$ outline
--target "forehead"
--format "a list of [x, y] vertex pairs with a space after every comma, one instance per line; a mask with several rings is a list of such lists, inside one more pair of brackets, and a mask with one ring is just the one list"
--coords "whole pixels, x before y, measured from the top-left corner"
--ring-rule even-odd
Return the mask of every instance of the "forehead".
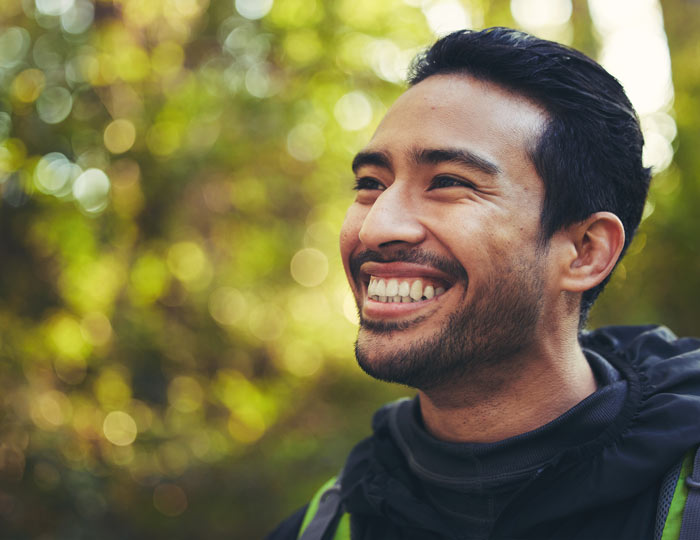
[[478, 80], [464, 74], [432, 75], [412, 87], [399, 97], [383, 119], [368, 146], [372, 150], [383, 150], [395, 155], [416, 148], [448, 148], [461, 147], [485, 157], [505, 169], [524, 160], [529, 162], [529, 152], [535, 145], [549, 116], [542, 107], [525, 97], [512, 92], [492, 83]]

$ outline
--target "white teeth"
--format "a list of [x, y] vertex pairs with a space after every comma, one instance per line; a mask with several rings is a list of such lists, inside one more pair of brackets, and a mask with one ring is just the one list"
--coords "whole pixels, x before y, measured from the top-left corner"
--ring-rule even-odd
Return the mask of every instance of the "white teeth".
[[421, 280], [417, 280], [413, 282], [410, 288], [410, 292], [409, 294], [412, 299], [416, 301], [420, 300], [423, 294], [423, 286]]
[[445, 288], [428, 285], [423, 289], [423, 281], [419, 279], [411, 283], [408, 281], [400, 281], [396, 278], [391, 278], [387, 280], [374, 277], [370, 277], [370, 281], [367, 288], [367, 293], [370, 298], [377, 301], [387, 303], [404, 303], [417, 302], [424, 299], [428, 300], [441, 295], [445, 292]]
[[375, 295], [382, 297], [383, 297], [387, 296], [386, 287], [386, 283], [384, 279], [380, 279], [377, 284], [375, 288]]

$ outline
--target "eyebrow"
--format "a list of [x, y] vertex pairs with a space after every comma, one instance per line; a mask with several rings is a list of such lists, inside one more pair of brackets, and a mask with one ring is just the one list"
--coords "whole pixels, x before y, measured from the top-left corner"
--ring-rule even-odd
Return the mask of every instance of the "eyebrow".
[[[435, 165], [443, 163], [454, 163], [478, 170], [490, 176], [494, 176], [502, 172], [500, 167], [491, 161], [468, 150], [456, 148], [424, 149], [415, 148], [409, 152], [412, 161], [419, 165]], [[393, 171], [391, 156], [385, 151], [360, 151], [352, 161], [352, 170], [356, 173], [361, 166], [373, 165]]]
[[453, 163], [465, 166], [469, 168], [478, 170], [488, 175], [494, 176], [502, 172], [500, 167], [491, 161], [468, 150], [456, 148], [445, 148], [443, 149], [415, 149], [411, 151], [411, 157], [416, 164], [430, 164], [435, 165], [443, 163]]
[[360, 167], [373, 165], [386, 169], [393, 172], [393, 168], [391, 164], [391, 159], [388, 153], [381, 151], [362, 151], [357, 153], [352, 162], [352, 169], [355, 174]]

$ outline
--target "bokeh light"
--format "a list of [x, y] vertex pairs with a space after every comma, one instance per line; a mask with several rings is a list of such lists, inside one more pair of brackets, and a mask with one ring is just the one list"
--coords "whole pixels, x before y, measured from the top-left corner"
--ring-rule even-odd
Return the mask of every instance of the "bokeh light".
[[198, 284], [206, 285], [202, 281], [209, 282], [211, 269], [206, 254], [198, 244], [189, 241], [174, 244], [168, 251], [168, 266], [173, 275], [181, 281], [194, 286]]
[[530, 28], [545, 27], [555, 25], [563, 25], [569, 21], [572, 13], [572, 7], [571, 0], [511, 0], [511, 10], [516, 21], [525, 28]]
[[325, 138], [322, 131], [316, 125], [309, 123], [304, 123], [296, 126], [290, 131], [287, 137], [287, 149], [290, 155], [296, 159], [305, 162], [317, 160], [323, 154], [325, 147]]
[[235, 324], [243, 319], [247, 313], [247, 303], [242, 293], [236, 289], [231, 287], [221, 287], [211, 292], [209, 299], [209, 311], [212, 317], [219, 323], [226, 326]]
[[364, 128], [372, 121], [372, 107], [366, 95], [360, 91], [355, 91], [344, 95], [338, 100], [334, 108], [334, 114], [339, 124], [345, 129], [349, 131], [356, 131]]
[[352, 292], [347, 292], [344, 298], [343, 305], [343, 313], [346, 319], [350, 322], [355, 325], [359, 324], [359, 320], [355, 298]]
[[72, 192], [74, 197], [83, 210], [91, 214], [99, 213], [105, 209], [109, 201], [110, 185], [109, 179], [103, 171], [98, 169], [93, 168], [85, 171], [76, 178], [73, 184]]
[[73, 7], [74, 0], [35, 0], [35, 4], [38, 11], [43, 15], [58, 16], [63, 14]]
[[[655, 122], [644, 121], [647, 117], [667, 112], [673, 103], [674, 93], [671, 71], [671, 58], [664, 27], [661, 6], [657, 0], [643, 0], [639, 2], [628, 0], [615, 0], [609, 1], [589, 0], [589, 9], [595, 26], [602, 36], [601, 64], [619, 79], [641, 119], [645, 137], [644, 162], [658, 173], [670, 166], [673, 156], [672, 142], [675, 136], [675, 129], [658, 129]], [[673, 124], [673, 119], [667, 115], [667, 119]]]
[[202, 406], [204, 395], [202, 387], [194, 378], [185, 376], [178, 376], [172, 380], [168, 388], [168, 398], [173, 407], [179, 411], [186, 413], [195, 411]]
[[82, 174], [82, 169], [75, 164], [70, 162], [67, 157], [59, 152], [53, 152], [41, 157], [34, 171], [34, 179], [36, 187], [42, 192], [60, 197], [67, 195], [72, 192], [72, 185], [76, 178]]
[[441, 36], [460, 29], [471, 28], [473, 25], [469, 12], [463, 7], [462, 3], [456, 0], [430, 0], [423, 3], [423, 10], [429, 25], [432, 30], [436, 35]]
[[45, 86], [46, 78], [43, 72], [34, 68], [29, 68], [18, 74], [12, 82], [11, 91], [14, 97], [21, 102], [28, 103], [32, 103], [38, 99]]
[[389, 82], [400, 83], [405, 79], [410, 62], [417, 51], [412, 49], [403, 50], [395, 43], [388, 39], [376, 39], [367, 43], [364, 49], [364, 56], [367, 63], [379, 77]]
[[253, 20], [262, 18], [269, 12], [273, 5], [273, 0], [235, 0], [235, 5], [236, 9], [240, 15], [248, 19], [252, 19]]
[[136, 137], [136, 131], [133, 123], [126, 119], [116, 119], [109, 124], [105, 129], [103, 139], [107, 149], [114, 154], [120, 154], [128, 151], [134, 144]]
[[38, 115], [46, 124], [56, 124], [61, 122], [66, 119], [72, 109], [73, 101], [71, 94], [68, 90], [62, 87], [52, 87], [44, 90], [39, 97], [36, 104]]
[[61, 26], [68, 34], [80, 34], [86, 31], [93, 24], [95, 9], [93, 3], [87, 0], [74, 0], [71, 6], [60, 15]]
[[290, 268], [292, 277], [300, 284], [306, 287], [314, 287], [320, 285], [326, 278], [328, 274], [328, 260], [324, 253], [314, 248], [306, 248], [296, 252], [291, 261]]
[[125, 412], [121, 411], [111, 411], [105, 418], [103, 425], [103, 432], [108, 441], [118, 446], [124, 446], [132, 444], [136, 438], [138, 432], [136, 424], [133, 418]]
[[26, 29], [19, 27], [11, 27], [0, 30], [0, 67], [5, 68], [12, 68], [21, 62], [24, 58], [30, 46], [31, 38], [29, 33]]

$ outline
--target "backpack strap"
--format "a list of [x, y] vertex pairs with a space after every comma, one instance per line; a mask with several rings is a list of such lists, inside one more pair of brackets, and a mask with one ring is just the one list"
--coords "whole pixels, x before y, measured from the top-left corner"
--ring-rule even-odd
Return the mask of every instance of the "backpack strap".
[[[347, 514], [342, 512], [339, 476], [331, 479], [323, 485], [315, 495], [310, 503], [300, 529], [299, 540], [322, 540], [328, 531], [335, 527], [334, 539], [350, 539], [349, 528], [349, 519]], [[337, 521], [340, 516], [340, 522]]]
[[683, 513], [680, 532], [679, 540], [691, 540], [700, 538], [700, 447], [698, 447], [694, 456], [692, 473], [685, 478], [685, 483], [687, 487], [688, 491], [687, 499]]
[[[687, 461], [687, 455], [684, 458], [671, 468], [664, 477], [659, 491], [653, 540], [668, 540], [673, 537], [673, 533], [666, 530], [672, 528], [674, 522], [680, 523], [680, 512], [683, 508], [678, 509], [678, 499], [682, 496], [674, 497], [679, 490], [679, 478], [682, 486], [684, 476], [682, 470]], [[679, 531], [675, 530], [675, 538], [677, 539]], [[671, 512], [672, 503], [674, 507]], [[663, 536], [666, 531], [666, 537]]]
[[[654, 536], [654, 540], [694, 540], [700, 538], [699, 529], [695, 529], [700, 522], [700, 446], [687, 452], [682, 460], [664, 478], [659, 496]], [[691, 484], [699, 486], [691, 488]]]

